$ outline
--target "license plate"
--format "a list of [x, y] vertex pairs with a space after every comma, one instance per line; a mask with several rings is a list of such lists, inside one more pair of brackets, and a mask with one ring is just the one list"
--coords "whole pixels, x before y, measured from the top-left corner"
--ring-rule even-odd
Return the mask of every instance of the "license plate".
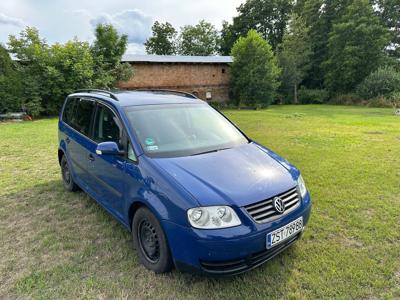
[[270, 248], [282, 242], [295, 235], [303, 229], [303, 218], [301, 217], [284, 226], [272, 232], [267, 234], [267, 248]]

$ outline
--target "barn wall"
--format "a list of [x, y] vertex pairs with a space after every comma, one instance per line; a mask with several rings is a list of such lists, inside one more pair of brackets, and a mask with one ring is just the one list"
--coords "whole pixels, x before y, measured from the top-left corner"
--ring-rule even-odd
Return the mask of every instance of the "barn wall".
[[212, 99], [209, 101], [219, 101], [221, 102], [229, 100], [229, 78], [230, 74], [229, 65], [225, 64], [207, 64], [149, 63], [132, 63], [136, 74], [132, 80], [119, 83], [118, 86], [123, 89], [157, 88], [162, 89], [171, 89], [184, 91], [197, 94], [201, 98], [206, 100], [206, 93], [211, 92]]

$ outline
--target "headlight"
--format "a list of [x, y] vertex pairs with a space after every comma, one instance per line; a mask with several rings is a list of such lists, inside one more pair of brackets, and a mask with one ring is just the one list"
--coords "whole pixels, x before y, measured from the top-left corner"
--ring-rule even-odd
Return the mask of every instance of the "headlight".
[[214, 229], [232, 227], [240, 225], [241, 223], [240, 219], [232, 208], [228, 206], [209, 206], [207, 207], [200, 207], [189, 209], [187, 212], [189, 221], [192, 226], [196, 228], [203, 229]]
[[303, 179], [301, 175], [300, 175], [297, 182], [298, 184], [299, 191], [302, 198], [304, 198], [307, 192], [307, 191], [304, 180]]

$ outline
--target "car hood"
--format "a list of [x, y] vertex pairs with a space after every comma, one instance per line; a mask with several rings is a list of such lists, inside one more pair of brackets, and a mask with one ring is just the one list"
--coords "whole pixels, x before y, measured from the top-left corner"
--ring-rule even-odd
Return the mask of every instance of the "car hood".
[[277, 194], [281, 193], [295, 186], [298, 175], [297, 169], [286, 161], [271, 151], [255, 143], [252, 142], [241, 146], [221, 151], [186, 157], [166, 158], [157, 158], [152, 160], [163, 169], [190, 193], [202, 206], [217, 205], [232, 205], [243, 206], [272, 197]]

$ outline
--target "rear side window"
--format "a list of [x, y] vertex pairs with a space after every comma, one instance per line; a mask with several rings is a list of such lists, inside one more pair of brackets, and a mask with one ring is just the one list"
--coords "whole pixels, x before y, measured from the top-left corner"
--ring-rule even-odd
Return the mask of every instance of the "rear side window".
[[69, 125], [71, 125], [71, 121], [74, 114], [74, 110], [76, 107], [75, 105], [77, 101], [77, 99], [73, 98], [69, 98], [66, 103], [64, 108], [62, 120]]
[[99, 105], [98, 108], [95, 121], [93, 138], [97, 143], [106, 142], [115, 142], [120, 145], [122, 144], [122, 129], [117, 117], [110, 109], [102, 105]]
[[89, 136], [90, 132], [90, 128], [92, 116], [94, 109], [94, 101], [87, 100], [83, 99], [78, 99], [75, 104], [76, 108], [72, 116], [70, 125], [75, 129], [81, 133], [87, 136]]

